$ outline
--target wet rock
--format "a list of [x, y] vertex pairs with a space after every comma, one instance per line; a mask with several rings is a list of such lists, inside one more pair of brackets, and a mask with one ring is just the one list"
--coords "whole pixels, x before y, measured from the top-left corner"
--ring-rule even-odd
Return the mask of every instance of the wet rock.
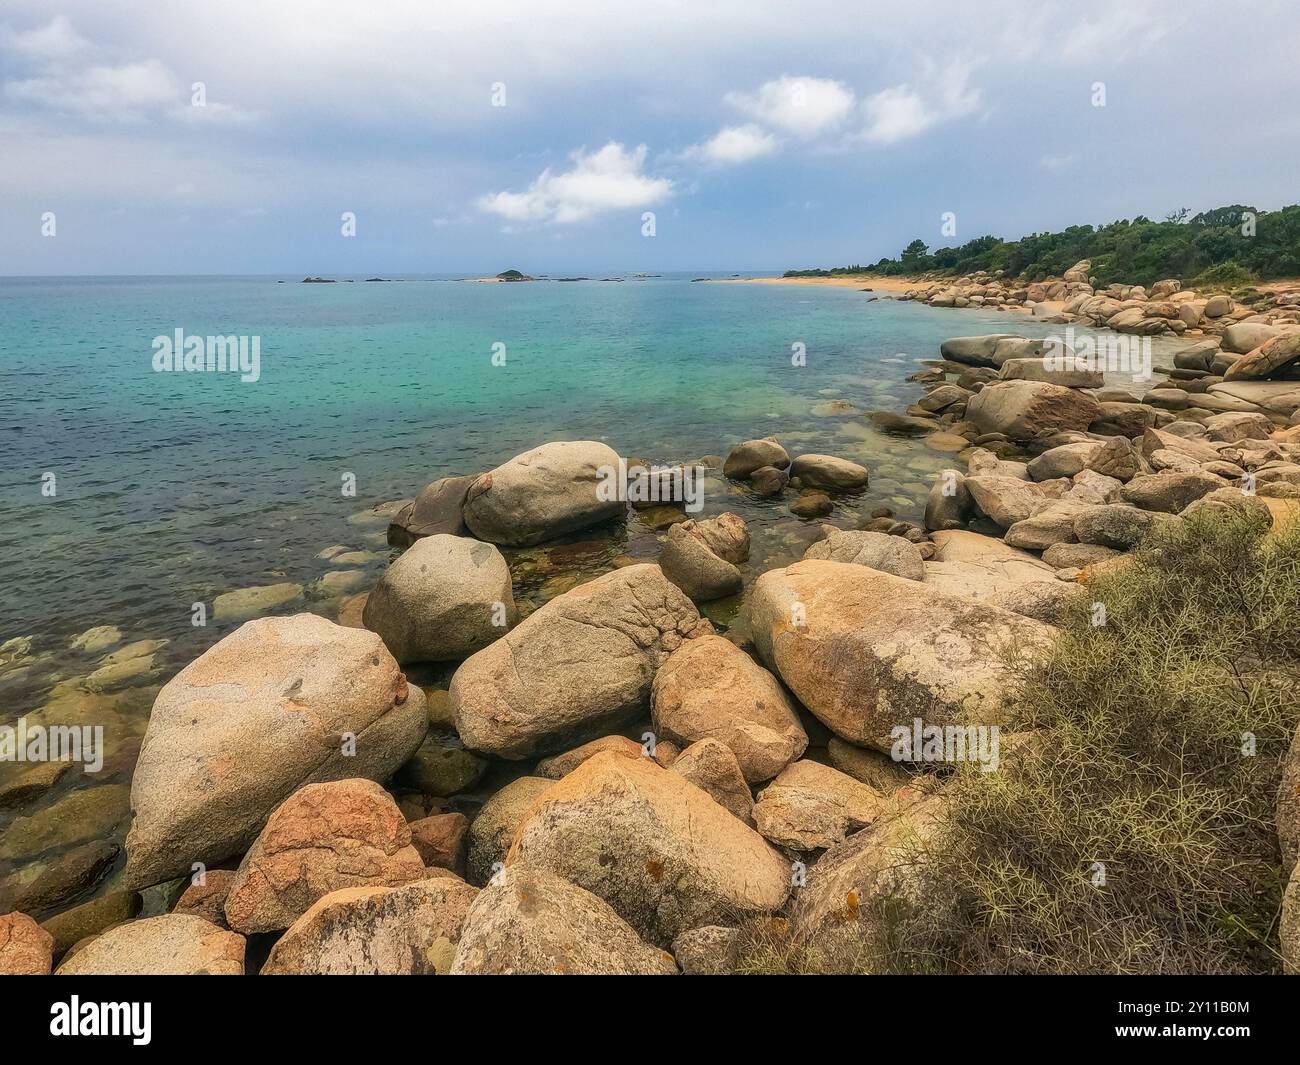
[[129, 789], [123, 784], [104, 784], [90, 787], [71, 792], [50, 805], [28, 816], [17, 816], [0, 837], [0, 859], [14, 860], [31, 858], [53, 849], [112, 836], [114, 832], [129, 817]]
[[790, 471], [792, 477], [798, 477], [802, 485], [836, 492], [860, 489], [868, 485], [869, 475], [865, 467], [835, 456], [816, 454], [803, 454], [794, 459]]
[[476, 478], [472, 476], [455, 476], [442, 478], [430, 484], [409, 504], [403, 507], [394, 517], [387, 530], [386, 537], [389, 546], [408, 547], [421, 537], [436, 535], [464, 536], [469, 533], [463, 519], [462, 511], [469, 488]]
[[745, 441], [733, 448], [723, 465], [723, 475], [729, 478], [741, 480], [748, 480], [754, 472], [765, 467], [773, 467], [780, 470], [790, 467], [790, 458], [784, 447], [773, 437]]
[[213, 601], [213, 619], [222, 622], [243, 621], [262, 616], [300, 602], [303, 596], [303, 590], [301, 584], [285, 583], [241, 589], [217, 595]]

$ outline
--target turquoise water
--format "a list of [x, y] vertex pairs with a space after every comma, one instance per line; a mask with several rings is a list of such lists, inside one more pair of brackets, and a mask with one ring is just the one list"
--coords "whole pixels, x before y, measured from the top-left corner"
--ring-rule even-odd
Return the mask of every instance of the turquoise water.
[[[666, 462], [723, 454], [738, 440], [775, 433], [794, 451], [825, 451], [867, 464], [874, 480], [865, 494], [840, 501], [838, 517], [851, 522], [883, 503], [904, 516], [917, 516], [932, 474], [952, 461], [920, 443], [879, 434], [862, 415], [818, 417], [817, 404], [842, 398], [861, 410], [901, 410], [921, 392], [903, 380], [950, 335], [1000, 331], [1042, 336], [1051, 329], [1020, 316], [874, 299], [848, 288], [690, 283], [685, 276], [609, 282], [485, 284], [438, 280], [316, 285], [246, 278], [0, 279], [0, 541], [7, 577], [0, 585], [0, 641], [24, 635], [59, 668], [0, 679], [6, 719], [75, 667], [65, 654], [69, 638], [93, 625], [117, 624], [129, 639], [166, 639], [160, 661], [172, 668], [187, 661], [236, 623], [191, 624], [191, 605], [235, 589], [279, 583], [303, 585], [302, 607], [336, 615], [342, 595], [370, 584], [389, 558], [381, 520], [361, 513], [376, 503], [410, 497], [435, 477], [483, 471], [546, 439], [600, 438], [625, 455]], [[180, 328], [188, 334], [260, 336], [260, 379], [249, 384], [235, 374], [154, 372], [152, 339]], [[784, 504], [763, 502], [716, 478], [708, 484], [707, 513], [735, 510], [752, 522], [757, 545], [750, 574], [798, 555], [806, 538]], [[581, 561], [589, 569], [607, 568], [618, 553], [654, 557], [656, 533], [635, 521]], [[368, 553], [334, 584], [317, 583], [336, 567], [316, 556], [332, 544]], [[791, 365], [796, 342], [806, 346], [806, 366]], [[356, 496], [341, 492], [344, 474], [356, 475]], [[505, 366], [492, 364], [497, 343], [505, 344]], [[54, 497], [41, 494], [46, 474], [54, 474]]]

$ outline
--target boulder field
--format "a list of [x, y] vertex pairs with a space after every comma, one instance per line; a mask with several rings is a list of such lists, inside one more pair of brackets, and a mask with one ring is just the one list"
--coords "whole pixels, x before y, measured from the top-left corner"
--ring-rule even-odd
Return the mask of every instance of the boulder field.
[[[905, 413], [873, 412], [869, 431], [925, 438], [951, 456], [911, 522], [859, 503], [872, 475], [849, 458], [794, 450], [774, 436], [748, 440], [707, 461], [714, 488], [764, 501], [801, 530], [798, 550], [765, 572], [751, 559], [751, 531], [735, 512], [627, 498], [625, 478], [643, 465], [596, 441], [547, 442], [485, 473], [443, 477], [385, 516], [396, 558], [340, 625], [308, 613], [245, 621], [165, 683], [155, 697], [130, 788], [100, 810], [106, 826], [130, 821], [122, 887], [39, 923], [27, 912], [0, 914], [0, 973], [64, 973], [269, 974], [672, 974], [730, 971], [756, 927], [795, 937], [818, 972], [868, 972], [887, 934], [880, 915], [916, 896], [915, 860], [941, 838], [947, 765], [899, 740], [921, 732], [1022, 734], [1016, 670], [1047, 651], [1063, 618], [1087, 605], [1088, 576], [1117, 565], [1151, 533], [1198, 513], [1242, 510], [1274, 524], [1300, 511], [1300, 348], [1286, 312], [1258, 321], [1230, 301], [1091, 289], [1083, 263], [1067, 279], [1024, 294], [1033, 309], [1060, 302], [1062, 320], [1115, 322], [1135, 333], [1191, 333], [1188, 345], [1146, 382], [1123, 381], [1041, 339], [1004, 334], [955, 338], [913, 380], [920, 394]], [[660, 532], [657, 559], [618, 557], [600, 574], [556, 585], [537, 608], [514, 599], [517, 577], [545, 551], [586, 550], [556, 539], [636, 517]], [[1300, 970], [1299, 737], [1278, 790], [1277, 829], [1290, 876], [1279, 920], [1284, 966]], [[26, 887], [30, 909], [70, 899], [120, 857], [82, 837], [78, 848]], [[67, 806], [14, 821], [3, 853], [42, 853]], [[982, 281], [930, 299], [940, 305], [990, 305], [1002, 298], [998, 285]], [[81, 643], [104, 651], [121, 637], [91, 629]], [[863, 415], [843, 402], [834, 417]]]

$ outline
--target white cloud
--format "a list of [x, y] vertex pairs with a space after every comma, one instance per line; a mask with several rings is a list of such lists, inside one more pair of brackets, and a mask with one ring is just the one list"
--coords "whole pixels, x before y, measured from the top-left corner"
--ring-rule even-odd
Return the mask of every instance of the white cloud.
[[167, 66], [156, 58], [117, 66], [95, 66], [84, 69], [71, 68], [65, 72], [53, 71], [43, 76], [5, 83], [6, 94], [12, 98], [56, 109], [105, 118], [129, 120], [140, 117], [143, 112], [175, 103], [182, 98], [179, 82]]
[[550, 222], [565, 224], [581, 221], [612, 210], [640, 208], [657, 204], [672, 195], [673, 185], [669, 179], [651, 177], [643, 173], [648, 148], [643, 144], [628, 152], [619, 142], [610, 142], [590, 155], [581, 149], [572, 153], [573, 168], [556, 174], [548, 167], [522, 192], [501, 191], [480, 197], [478, 207], [513, 222]]
[[1040, 164], [1044, 169], [1051, 170], [1063, 170], [1070, 166], [1076, 161], [1077, 157], [1074, 153], [1056, 155], [1050, 154], [1042, 156], [1040, 160]]
[[774, 127], [795, 136], [808, 138], [830, 132], [842, 124], [852, 111], [854, 103], [853, 91], [840, 82], [828, 79], [783, 76], [765, 83], [753, 94], [733, 92], [725, 96], [728, 103], [768, 126]]
[[980, 92], [969, 86], [969, 67], [954, 63], [936, 77], [930, 79], [931, 83], [925, 90], [919, 90], [905, 84], [882, 90], [864, 99], [862, 107], [867, 121], [863, 134], [868, 141], [880, 144], [892, 144], [917, 135], [939, 123], [967, 115], [979, 108]]
[[770, 133], [754, 124], [722, 128], [710, 139], [688, 150], [686, 156], [717, 165], [740, 164], [775, 152], [779, 147], [779, 141]]
[[28, 59], [41, 61], [68, 58], [89, 49], [89, 43], [76, 32], [70, 20], [65, 15], [57, 15], [47, 25], [26, 31], [16, 31], [9, 27], [0, 27], [0, 48]]

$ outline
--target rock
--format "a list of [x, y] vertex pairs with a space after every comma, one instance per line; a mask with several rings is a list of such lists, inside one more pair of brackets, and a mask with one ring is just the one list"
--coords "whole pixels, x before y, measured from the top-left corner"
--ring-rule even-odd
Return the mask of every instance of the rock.
[[1018, 548], [1041, 551], [1056, 544], [1075, 541], [1074, 518], [1083, 504], [1071, 501], [1059, 501], [1050, 504], [1032, 516], [1014, 524], [1007, 529], [1004, 539], [1008, 545]]
[[1027, 465], [1030, 477], [1035, 481], [1042, 481], [1060, 477], [1072, 477], [1087, 468], [1091, 459], [1105, 445], [1092, 441], [1082, 441], [1052, 448], [1035, 457]]
[[135, 819], [127, 839], [127, 882], [138, 887], [190, 872], [193, 861], [212, 866], [247, 849], [272, 810], [304, 784], [355, 776], [386, 779], [412, 755], [428, 728], [423, 693], [406, 680], [376, 634], [340, 627], [322, 618], [305, 615], [251, 621], [217, 643], [165, 685], [155, 701], [132, 781], [131, 798]]
[[1136, 477], [1122, 488], [1120, 494], [1123, 501], [1149, 511], [1177, 514], [1195, 500], [1208, 493], [1224, 487], [1224, 480], [1210, 473], [1165, 471], [1152, 475]]
[[430, 733], [408, 762], [399, 769], [395, 779], [400, 784], [426, 795], [449, 797], [472, 789], [487, 771], [488, 764], [485, 760], [458, 746], [436, 733]]
[[803, 760], [789, 766], [759, 794], [753, 810], [755, 824], [761, 834], [774, 843], [800, 852], [829, 847], [876, 820], [881, 815], [884, 805], [883, 796], [872, 788], [835, 769], [813, 761]]
[[1290, 867], [1300, 860], [1300, 728], [1294, 732], [1287, 754], [1282, 759], [1282, 772], [1276, 802], [1276, 821], [1283, 867]]
[[173, 909], [174, 914], [199, 917], [221, 927], [227, 927], [224, 910], [225, 902], [236, 875], [235, 870], [215, 869], [205, 871], [201, 882], [192, 882], [182, 894]]
[[54, 942], [53, 937], [26, 914], [15, 912], [0, 916], [0, 976], [30, 976], [49, 975], [51, 971]]
[[1121, 436], [1112, 437], [1101, 444], [1099, 448], [1089, 454], [1086, 469], [1098, 475], [1120, 481], [1128, 481], [1143, 470], [1141, 458], [1130, 441]]
[[790, 458], [786, 451], [774, 437], [745, 441], [733, 448], [723, 465], [723, 475], [728, 478], [746, 480], [757, 470], [767, 467], [783, 470], [790, 466]]
[[1038, 358], [1013, 358], [1003, 362], [999, 375], [1001, 380], [1021, 380], [1051, 383], [1064, 387], [1079, 388], [1100, 388], [1104, 384], [1103, 373], [1099, 370], [1089, 368], [1083, 360], [1075, 361], [1066, 356], [1058, 367], [1054, 361]]
[[[1300, 359], [1300, 331], [1277, 335], [1264, 341], [1230, 366], [1223, 375], [1225, 382], [1243, 379], [1256, 379], [1274, 376], [1284, 369], [1291, 367]], [[1231, 328], [1245, 328], [1243, 324]]]
[[820, 491], [812, 491], [801, 494], [795, 501], [790, 504], [790, 510], [795, 516], [807, 519], [825, 516], [831, 513], [834, 508], [833, 502], [828, 495]]
[[0, 780], [0, 809], [5, 809], [24, 806], [52, 789], [55, 785], [72, 766], [72, 762], [51, 762], [47, 761], [33, 765], [28, 769]]
[[923, 520], [926, 530], [939, 530], [965, 527], [975, 509], [974, 501], [965, 485], [965, 476], [956, 470], [945, 470], [930, 489], [927, 498]]
[[1279, 946], [1285, 975], [1300, 975], [1300, 862], [1298, 862], [1292, 872], [1288, 883], [1284, 891], [1279, 922]]
[[1154, 426], [1156, 418], [1154, 409], [1135, 402], [1118, 402], [1108, 401], [1099, 404], [1097, 415], [1088, 428], [1095, 434], [1131, 438], [1141, 436], [1145, 429]]
[[860, 566], [807, 560], [764, 574], [753, 588], [750, 629], [758, 651], [806, 708], [842, 739], [888, 752], [892, 749], [891, 729], [922, 717], [928, 725], [967, 724], [1008, 725], [1013, 718], [1012, 679], [998, 654], [1014, 640], [1028, 653], [1049, 641], [1051, 628], [1019, 615]]
[[379, 635], [398, 663], [459, 660], [488, 645], [517, 621], [509, 568], [497, 547], [474, 539], [436, 533], [416, 540], [389, 568], [368, 597], [362, 618], [366, 627]]
[[124, 923], [103, 933], [63, 961], [55, 975], [98, 976], [244, 975], [245, 938], [195, 916], [170, 914]]
[[409, 823], [411, 842], [426, 867], [444, 868], [463, 877], [465, 871], [466, 839], [470, 821], [461, 813], [452, 812], [418, 819]]
[[1101, 545], [1070, 543], [1058, 543], [1045, 550], [1041, 559], [1054, 569], [1085, 569], [1089, 566], [1116, 558], [1121, 556], [1122, 552]]
[[1141, 447], [1142, 453], [1149, 458], [1158, 450], [1171, 450], [1182, 454], [1199, 463], [1218, 461], [1223, 457], [1215, 447], [1197, 440], [1154, 428], [1144, 431]]
[[678, 970], [672, 956], [643, 942], [633, 927], [599, 897], [544, 868], [515, 863], [499, 882], [485, 887], [467, 911], [452, 971], [456, 975], [674, 975]]
[[925, 574], [924, 561], [916, 545], [900, 537], [874, 532], [836, 530], [825, 539], [813, 544], [805, 551], [804, 558], [829, 560], [865, 566], [912, 580], [923, 581]]
[[0, 837], [0, 860], [16, 860], [29, 859], [52, 849], [112, 836], [117, 827], [129, 817], [129, 792], [125, 785], [107, 784], [78, 789], [30, 815], [15, 817]]
[[274, 585], [241, 589], [217, 595], [213, 601], [213, 619], [222, 622], [243, 621], [261, 616], [299, 602], [303, 594], [302, 585], [293, 583], [280, 583]]
[[705, 739], [716, 739], [728, 747], [735, 755], [746, 781], [753, 783], [769, 780], [805, 752], [808, 740], [795, 709], [779, 682], [744, 652], [722, 637], [707, 636], [688, 642], [671, 654], [653, 678], [652, 723], [656, 734], [689, 747]]
[[1212, 340], [1207, 340], [1189, 346], [1176, 352], [1174, 358], [1174, 364], [1177, 368], [1209, 372], [1215, 355], [1219, 352], [1219, 342]]
[[1024, 584], [996, 593], [985, 600], [988, 604], [1049, 624], [1058, 625], [1063, 623], [1077, 603], [1082, 593], [1077, 585], [1057, 580], [1051, 580]]
[[1232, 301], [1230, 297], [1222, 295], [1216, 295], [1210, 297], [1207, 301], [1203, 312], [1206, 318], [1217, 318], [1228, 314], [1232, 308]]
[[932, 413], [939, 413], [958, 405], [963, 405], [972, 393], [968, 390], [952, 384], [940, 384], [927, 392], [916, 404], [923, 410]]
[[1220, 413], [1207, 420], [1205, 424], [1208, 438], [1214, 441], [1232, 443], [1247, 439], [1262, 440], [1268, 439], [1273, 429], [1272, 423], [1262, 413]]
[[738, 929], [717, 925], [709, 925], [687, 931], [678, 936], [672, 943], [672, 953], [684, 975], [730, 975], [739, 959], [740, 933]]
[[1186, 409], [1189, 404], [1189, 394], [1182, 389], [1165, 387], [1148, 390], [1143, 397], [1143, 403], [1159, 408], [1173, 411]]
[[389, 524], [386, 535], [387, 544], [397, 547], [409, 547], [419, 538], [435, 535], [464, 536], [469, 532], [464, 522], [462, 511], [470, 487], [476, 478], [472, 476], [454, 476], [442, 478], [428, 485], [412, 502], [401, 509]]
[[629, 738], [619, 735], [600, 738], [581, 745], [573, 750], [539, 761], [535, 769], [536, 775], [553, 780], [561, 779], [591, 757], [603, 751], [611, 750], [633, 758], [645, 757], [645, 752], [642, 745]]
[[107, 625], [100, 625], [88, 629], [72, 639], [69, 645], [71, 650], [86, 654], [98, 654], [107, 650], [121, 641], [123, 637], [122, 631], [117, 626]]
[[870, 420], [874, 426], [884, 432], [913, 436], [934, 433], [939, 423], [935, 420], [925, 418], [902, 415], [892, 412], [879, 411], [871, 413]]
[[464, 522], [477, 538], [496, 544], [527, 546], [558, 538], [564, 534], [625, 516], [627, 507], [623, 485], [619, 482], [620, 456], [606, 445], [595, 441], [563, 441], [543, 444], [476, 478], [468, 490], [463, 509]]
[[753, 801], [747, 782], [736, 756], [729, 747], [715, 739], [704, 738], [688, 746], [672, 764], [672, 770], [708, 794], [721, 806], [732, 813], [743, 822], [750, 824]]
[[942, 820], [944, 801], [941, 796], [932, 796], [910, 805], [894, 817], [884, 818], [829, 849], [818, 861], [804, 888], [798, 892], [791, 912], [794, 935], [806, 946], [808, 958], [817, 972], [857, 975], [884, 953], [889, 944], [889, 915], [907, 911], [920, 902], [925, 852], [934, 845]]
[[141, 911], [141, 897], [136, 891], [113, 891], [94, 898], [45, 920], [41, 925], [54, 939], [54, 956], [61, 956], [79, 942], [99, 934], [109, 928], [135, 917]]
[[512, 839], [530, 808], [554, 784], [554, 780], [533, 776], [524, 776], [514, 780], [488, 799], [470, 824], [467, 866], [467, 880], [478, 885], [486, 884], [503, 864]]
[[780, 495], [789, 484], [789, 475], [787, 471], [771, 466], [764, 466], [752, 472], [749, 479], [751, 489], [761, 497], [768, 498]]
[[374, 781], [355, 779], [307, 785], [292, 795], [274, 811], [238, 869], [224, 905], [229, 927], [243, 933], [264, 932], [287, 928], [324, 895], [348, 887], [395, 887], [424, 878], [424, 864], [411, 842], [410, 828], [392, 798]]
[[[52, 909], [86, 891], [99, 882], [114, 862], [120, 849], [116, 843], [100, 839], [87, 842], [56, 854], [44, 862], [24, 868], [9, 878], [10, 891], [0, 880], [0, 907], [36, 913]], [[20, 884], [19, 879], [30, 871], [34, 874], [31, 880]]]
[[950, 338], [942, 343], [940, 350], [944, 359], [976, 366], [995, 366], [993, 355], [999, 341], [1007, 339], [1020, 339], [1011, 334], [993, 334], [984, 336]]
[[734, 513], [726, 512], [713, 518], [704, 520], [689, 520], [683, 524], [683, 530], [697, 539], [714, 554], [733, 565], [742, 564], [749, 560], [750, 546], [750, 535], [745, 521]]
[[1227, 352], [1245, 355], [1255, 350], [1268, 341], [1284, 335], [1284, 331], [1276, 327], [1257, 322], [1229, 324], [1224, 331], [1221, 340], [1222, 349]]
[[966, 477], [965, 486], [979, 510], [1003, 528], [1007, 528], [1030, 517], [1048, 501], [1042, 490], [1035, 484], [1013, 478], [993, 475], [978, 474]]
[[450, 970], [466, 916], [479, 891], [454, 876], [446, 875], [397, 887], [365, 887], [338, 889], [321, 898], [296, 920], [274, 946], [261, 972], [265, 975], [446, 975]]
[[838, 457], [818, 454], [803, 454], [794, 459], [790, 471], [792, 477], [798, 477], [803, 486], [833, 491], [850, 491], [862, 488], [868, 484], [869, 476], [865, 467]]
[[877, 751], [858, 747], [834, 736], [828, 741], [827, 751], [833, 767], [884, 795], [889, 795], [912, 783], [912, 775], [904, 765]]
[[637, 564], [608, 573], [552, 599], [498, 641], [469, 658], [454, 674], [449, 690], [458, 732], [467, 748], [517, 760], [546, 749], [555, 750], [607, 732], [649, 710], [650, 685], [655, 672], [670, 653], [688, 639], [711, 631], [688, 598], [655, 565]]
[[1066, 430], [1085, 430], [1100, 412], [1099, 405], [1084, 393], [1052, 384], [1030, 381], [1003, 381], [988, 385], [969, 400], [966, 415], [983, 432], [1000, 432], [1012, 440], [1029, 440], [1042, 433]]
[[1096, 506], [1085, 506], [1076, 514], [1074, 528], [1077, 539], [1083, 544], [1094, 544], [1126, 551], [1131, 549], [1143, 540], [1159, 520], [1155, 513], [1124, 504], [1112, 504]]
[[704, 602], [734, 594], [742, 588], [743, 580], [737, 567], [714, 554], [701, 539], [692, 535], [683, 524], [670, 527], [658, 562], [664, 575], [693, 601]]
[[647, 941], [663, 946], [689, 928], [718, 921], [724, 914], [736, 920], [777, 910], [787, 898], [791, 876], [786, 862], [751, 829], [684, 778], [645, 759], [635, 760], [607, 752], [590, 759], [539, 799], [517, 833], [505, 864], [508, 880], [515, 865], [541, 866], [600, 896]]

